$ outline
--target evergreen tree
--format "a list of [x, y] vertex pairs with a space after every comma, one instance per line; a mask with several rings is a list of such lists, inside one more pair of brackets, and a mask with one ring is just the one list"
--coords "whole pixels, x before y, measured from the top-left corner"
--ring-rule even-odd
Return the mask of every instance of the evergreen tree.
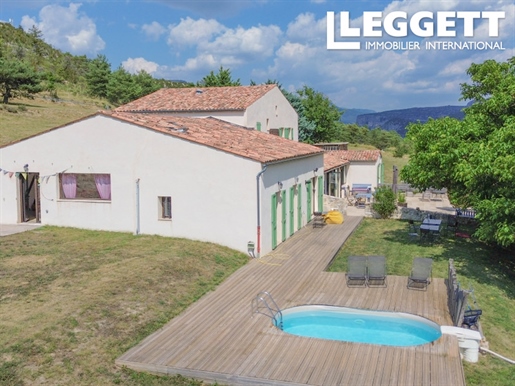
[[22, 61], [5, 59], [5, 57], [0, 57], [0, 93], [4, 104], [8, 103], [10, 98], [23, 97], [30, 97], [39, 92], [42, 91], [40, 76], [34, 71], [30, 65]]
[[198, 87], [215, 87], [236, 86], [241, 86], [240, 79], [234, 80], [232, 78], [230, 69], [225, 69], [221, 66], [217, 74], [212, 71], [199, 82], [197, 84]]
[[124, 104], [139, 98], [142, 94], [141, 87], [137, 83], [134, 76], [127, 72], [121, 65], [117, 70], [112, 73], [107, 84], [107, 98], [111, 103], [119, 105]]
[[107, 98], [108, 91], [107, 90], [108, 83], [111, 76], [111, 67], [105, 55], [98, 55], [96, 58], [90, 61], [88, 71], [86, 75], [86, 80], [88, 88], [90, 95], [102, 98]]

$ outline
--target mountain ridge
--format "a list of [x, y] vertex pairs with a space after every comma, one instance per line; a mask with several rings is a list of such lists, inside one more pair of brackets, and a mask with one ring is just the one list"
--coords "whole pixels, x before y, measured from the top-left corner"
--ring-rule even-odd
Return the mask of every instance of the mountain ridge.
[[[406, 128], [409, 124], [418, 122], [425, 123], [431, 118], [436, 119], [444, 117], [451, 117], [459, 120], [463, 119], [465, 115], [463, 111], [466, 106], [460, 106], [446, 105], [448, 106], [426, 107], [415, 107], [404, 109], [389, 110], [381, 112], [376, 112], [361, 114], [357, 114], [355, 122], [346, 122], [342, 120], [345, 123], [355, 123], [359, 126], [365, 126], [370, 129], [379, 128], [390, 131], [395, 131], [404, 137], [406, 133]], [[358, 109], [348, 109], [351, 110], [360, 110]]]

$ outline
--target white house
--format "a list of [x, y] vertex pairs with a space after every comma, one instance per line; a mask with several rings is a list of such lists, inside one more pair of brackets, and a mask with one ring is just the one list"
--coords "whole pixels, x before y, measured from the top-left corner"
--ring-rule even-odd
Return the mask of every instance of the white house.
[[384, 166], [380, 150], [348, 150], [346, 141], [341, 143], [323, 143], [314, 145], [325, 150], [324, 155], [325, 194], [335, 197], [344, 197], [345, 192], [349, 192], [354, 184], [369, 185], [374, 189], [384, 182]]
[[154, 113], [201, 118], [210, 116], [260, 131], [276, 134], [282, 137], [298, 141], [298, 116], [295, 110], [275, 83], [266, 85], [226, 87], [188, 88], [164, 88], [141, 98], [119, 107], [114, 111], [123, 112], [129, 112], [150, 114]]
[[0, 147], [0, 224], [18, 223], [33, 219], [44, 224], [189, 238], [217, 243], [246, 252], [250, 241], [257, 255], [269, 252], [308, 222], [314, 212], [322, 208], [324, 151], [316, 147], [226, 122], [216, 118], [195, 118], [157, 114], [143, 114], [120, 112], [101, 112], [13, 143]]

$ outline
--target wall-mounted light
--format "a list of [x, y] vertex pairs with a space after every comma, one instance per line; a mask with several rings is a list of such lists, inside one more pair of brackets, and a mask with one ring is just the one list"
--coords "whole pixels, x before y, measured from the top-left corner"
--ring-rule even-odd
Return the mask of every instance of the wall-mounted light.
[[280, 181], [279, 180], [277, 184], [278, 186], [278, 190], [281, 190], [283, 187], [283, 183]]
[[29, 168], [29, 165], [27, 164], [26, 163], [23, 167], [24, 171], [27, 172], [28, 172]]
[[313, 170], [315, 177], [317, 174], [318, 168], [316, 168]]
[[297, 177], [299, 176], [295, 177], [295, 184], [297, 185], [299, 182], [299, 177]]

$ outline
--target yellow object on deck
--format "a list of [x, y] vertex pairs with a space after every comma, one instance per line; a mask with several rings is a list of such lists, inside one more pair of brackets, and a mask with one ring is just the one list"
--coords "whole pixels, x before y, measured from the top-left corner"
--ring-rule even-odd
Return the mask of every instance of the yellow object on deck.
[[342, 224], [344, 221], [343, 215], [340, 211], [333, 210], [324, 215], [324, 219], [326, 224]]

